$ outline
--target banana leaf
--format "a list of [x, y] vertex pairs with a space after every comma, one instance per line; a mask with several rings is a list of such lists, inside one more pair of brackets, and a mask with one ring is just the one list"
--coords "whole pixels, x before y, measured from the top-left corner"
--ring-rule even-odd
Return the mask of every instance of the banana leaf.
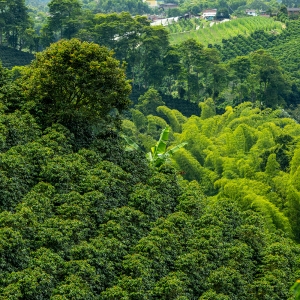
[[121, 136], [127, 143], [127, 147], [126, 145], [125, 151], [132, 151], [136, 150], [138, 151], [142, 149], [131, 139], [125, 135], [123, 134], [121, 134]]
[[[170, 128], [171, 127], [167, 126], [166, 127], [162, 132], [158, 141], [154, 147], [151, 147], [151, 151], [147, 153], [146, 152], [146, 157], [150, 164], [156, 167], [160, 166], [165, 162], [176, 152], [187, 144], [187, 142], [180, 143], [180, 144], [168, 150], [167, 149], [168, 138], [169, 139]], [[121, 134], [121, 136], [127, 143], [127, 147], [126, 145], [125, 151], [129, 151], [140, 150], [142, 149], [130, 138], [123, 134]]]
[[156, 158], [158, 155], [163, 154], [166, 152], [167, 144], [168, 142], [170, 129], [169, 126], [166, 126], [165, 130], [164, 128], [163, 130], [158, 141], [155, 146], [151, 148], [152, 160]]
[[152, 147], [150, 152], [146, 154], [146, 157], [151, 164], [157, 167], [161, 166], [164, 162], [165, 162], [176, 152], [187, 144], [187, 142], [179, 143], [181, 144], [177, 145], [169, 150], [167, 150], [167, 145], [169, 137], [170, 128], [167, 126], [162, 132], [159, 140], [154, 147]]
[[187, 142], [183, 142], [177, 145], [171, 149], [166, 152], [169, 153], [171, 156], [183, 147], [188, 144]]

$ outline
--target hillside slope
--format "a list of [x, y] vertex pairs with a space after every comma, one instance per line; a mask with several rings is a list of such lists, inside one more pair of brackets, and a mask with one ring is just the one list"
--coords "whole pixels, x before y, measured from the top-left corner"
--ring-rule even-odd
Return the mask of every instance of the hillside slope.
[[34, 59], [34, 55], [29, 53], [24, 52], [14, 49], [4, 46], [0, 46], [0, 60], [2, 61], [2, 65], [7, 68], [11, 68], [15, 66], [22, 66], [27, 65]]
[[[210, 23], [210, 25], [204, 28], [200, 28], [197, 30], [193, 30], [182, 32], [174, 33], [170, 34], [170, 41], [173, 45], [184, 41], [190, 38], [194, 38], [199, 42], [205, 45], [210, 44], [220, 44], [223, 39], [227, 39], [236, 36], [240, 35], [244, 35], [248, 36], [255, 31], [258, 30], [270, 31], [275, 30], [279, 33], [282, 29], [282, 23], [270, 18], [260, 17], [255, 17], [251, 18], [247, 17], [234, 20], [227, 22], [216, 24]], [[170, 25], [171, 27], [176, 25]]]

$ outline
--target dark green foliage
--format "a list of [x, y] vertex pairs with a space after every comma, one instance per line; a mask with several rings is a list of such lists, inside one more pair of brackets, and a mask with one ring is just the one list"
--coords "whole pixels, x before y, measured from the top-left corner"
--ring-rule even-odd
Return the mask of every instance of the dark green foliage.
[[[91, 125], [100, 126], [101, 121], [106, 125], [110, 122], [117, 123], [119, 113], [123, 110], [127, 108], [130, 103], [128, 96], [130, 92], [130, 87], [128, 81], [126, 81], [124, 71], [117, 60], [112, 57], [112, 53], [106, 48], [92, 43], [82, 42], [76, 39], [68, 41], [63, 40], [51, 46], [43, 52], [38, 54], [36, 60], [28, 67], [24, 69], [23, 75], [19, 80], [25, 100], [24, 108], [32, 111], [37, 118], [43, 128], [47, 127], [53, 123], [59, 122], [68, 127], [71, 131], [86, 122], [91, 131]], [[76, 135], [78, 135], [78, 131], [74, 130]]]
[[268, 158], [270, 154], [275, 153], [276, 155], [276, 159], [279, 164], [282, 171], [288, 171], [290, 162], [290, 157], [293, 150], [295, 146], [295, 142], [293, 137], [289, 135], [281, 135], [281, 136], [275, 138], [276, 145], [277, 146], [275, 146], [269, 150], [264, 151], [264, 152], [261, 156], [262, 158], [261, 167], [263, 171], [266, 166], [267, 162], [267, 158]]
[[136, 109], [140, 110], [144, 115], [155, 114], [158, 106], [161, 106], [165, 104], [162, 100], [161, 96], [160, 95], [155, 89], [151, 88], [145, 93], [145, 94], [140, 96], [138, 100], [138, 104], [136, 105]]
[[[170, 169], [162, 169], [160, 173], [152, 176], [140, 159], [135, 164], [127, 162], [125, 154], [120, 148], [118, 154], [124, 153], [124, 159], [118, 161], [131, 173], [125, 172], [120, 166], [102, 159], [104, 153], [84, 149], [72, 154], [70, 140], [63, 135], [68, 132], [61, 127], [55, 126], [36, 137], [36, 141], [13, 147], [3, 154], [6, 160], [2, 159], [2, 163], [7, 165], [6, 170], [7, 180], [14, 179], [14, 199], [11, 194], [6, 197], [10, 200], [1, 199], [2, 213], [0, 217], [2, 226], [1, 237], [3, 250], [0, 254], [2, 271], [5, 281], [1, 280], [0, 292], [3, 299], [14, 294], [21, 298], [42, 299], [63, 295], [68, 298], [75, 293], [81, 299], [91, 299], [113, 283], [121, 271], [123, 258], [134, 245], [149, 231], [150, 221], [169, 214], [175, 210], [180, 192], [175, 173]], [[149, 193], [149, 203], [145, 202], [145, 196], [141, 196], [144, 202], [141, 207], [136, 197]], [[7, 193], [10, 189], [7, 185], [1, 189]], [[11, 213], [2, 209], [14, 210]], [[25, 159], [24, 168], [21, 163]]]
[[66, 38], [71, 39], [78, 30], [78, 19], [81, 13], [81, 3], [77, 0], [51, 0], [48, 4], [50, 16], [48, 18], [48, 22], [47, 27], [53, 32], [59, 32], [61, 38]]
[[2, 45], [4, 35], [6, 44], [15, 49], [18, 48], [20, 51], [26, 43], [27, 38], [30, 36], [31, 24], [25, 3], [25, 0], [7, 0], [0, 3], [0, 25], [1, 23], [0, 32], [0, 45]]
[[[278, 294], [283, 299], [288, 298], [288, 291], [277, 290], [280, 286], [279, 282], [285, 278], [292, 281], [294, 275], [281, 269], [280, 273], [275, 273], [280, 264], [274, 263], [278, 260], [286, 262], [286, 266], [293, 261], [295, 262], [299, 249], [293, 248], [295, 252], [291, 254], [291, 242], [283, 237], [268, 234], [260, 217], [252, 212], [241, 213], [230, 201], [222, 200], [215, 203], [207, 204], [204, 199], [199, 198], [199, 191], [193, 198], [192, 193], [188, 191], [188, 200], [184, 197], [185, 205], [180, 207], [191, 212], [187, 205], [196, 201], [201, 208], [193, 209], [195, 215], [191, 216], [182, 211], [177, 212], [157, 221], [155, 226], [147, 236], [141, 239], [134, 249], [134, 253], [126, 257], [124, 262], [125, 276], [121, 276], [117, 285], [103, 292], [104, 299], [122, 299], [122, 295], [132, 299], [200, 299], [254, 299], [262, 297], [271, 298]], [[267, 269], [272, 265], [274, 283], [268, 282], [269, 291], [264, 289], [268, 275]]]
[[[248, 37], [241, 35], [235, 37], [227, 40], [223, 40], [221, 47], [217, 45], [218, 50], [221, 52], [223, 60], [233, 59], [236, 55], [246, 55], [253, 51], [261, 49], [268, 49], [272, 56], [276, 58], [280, 63], [281, 66], [290, 77], [294, 81], [297, 83], [297, 87], [299, 88], [299, 77], [297, 63], [299, 60], [297, 48], [299, 36], [298, 35], [300, 23], [299, 21], [289, 21], [287, 24], [287, 28], [278, 35], [276, 32], [270, 33], [260, 30], [253, 33]], [[295, 98], [297, 99], [299, 93], [295, 90], [294, 94], [287, 103], [295, 105]]]
[[148, 4], [140, 0], [126, 0], [118, 1], [114, 0], [110, 1], [107, 0], [99, 2], [100, 1], [90, 0], [87, 6], [95, 12], [107, 13], [116, 12], [118, 13], [123, 12], [128, 12], [132, 14], [133, 15], [143, 15], [150, 12], [151, 10], [148, 5]]
[[24, 66], [30, 64], [30, 62], [34, 59], [33, 55], [27, 52], [22, 52], [18, 50], [14, 49], [4, 46], [0, 46], [0, 62], [1, 60], [3, 66], [10, 69], [16, 66]]

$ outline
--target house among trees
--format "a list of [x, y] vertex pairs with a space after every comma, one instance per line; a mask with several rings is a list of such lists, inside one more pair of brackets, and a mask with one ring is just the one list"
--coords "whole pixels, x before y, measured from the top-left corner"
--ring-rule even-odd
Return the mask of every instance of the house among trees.
[[163, 3], [165, 4], [160, 4], [160, 8], [162, 8], [164, 10], [173, 9], [178, 8], [178, 4], [174, 3]]
[[258, 15], [256, 11], [257, 10], [251, 9], [246, 9], [245, 13], [250, 16], [257, 16]]
[[209, 20], [213, 20], [216, 19], [217, 9], [207, 9], [203, 11], [202, 14], [203, 19]]
[[299, 15], [300, 11], [300, 8], [287, 8], [287, 10], [288, 16]]

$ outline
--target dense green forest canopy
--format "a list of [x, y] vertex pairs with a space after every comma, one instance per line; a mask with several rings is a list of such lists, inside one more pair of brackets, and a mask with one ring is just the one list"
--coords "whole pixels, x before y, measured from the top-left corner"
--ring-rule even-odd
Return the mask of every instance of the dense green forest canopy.
[[[201, 115], [187, 118], [178, 111], [167, 108], [157, 91], [152, 88], [140, 98], [138, 104], [131, 111], [133, 121], [123, 118], [122, 127], [125, 134], [139, 137], [138, 143], [146, 149], [168, 123], [170, 128], [170, 141], [176, 145], [180, 141], [188, 142], [187, 146], [176, 152], [175, 163], [178, 169], [167, 163], [157, 168], [148, 164], [143, 153], [138, 151], [125, 152], [125, 142], [120, 136], [120, 129], [119, 116], [112, 112], [117, 109], [120, 113], [128, 107], [128, 101], [120, 105], [111, 98], [94, 98], [94, 90], [102, 94], [103, 77], [107, 79], [106, 85], [118, 78], [109, 93], [117, 99], [128, 98], [128, 84], [124, 79], [125, 74], [108, 50], [97, 45], [73, 39], [55, 44], [39, 55], [31, 65], [21, 70], [17, 80], [12, 77], [15, 73], [0, 67], [1, 110], [0, 199], [0, 299], [229, 299], [287, 299], [292, 296], [290, 288], [299, 274], [299, 245], [294, 241], [299, 239], [298, 221], [299, 201], [299, 125], [282, 115], [282, 111], [262, 110], [247, 102], [235, 108], [228, 107], [224, 115], [216, 115], [213, 99], [201, 103]], [[68, 110], [67, 105], [76, 105], [84, 121], [61, 118]], [[69, 86], [74, 86], [76, 91], [67, 102], [50, 88], [51, 84], [66, 94]], [[98, 73], [92, 86], [84, 83], [87, 68]], [[91, 119], [89, 109], [93, 110], [93, 105], [112, 108]], [[108, 71], [118, 75], [106, 75], [108, 62], [113, 63]], [[61, 82], [61, 76], [70, 81]], [[59, 74], [52, 73], [54, 67]]]
[[[203, 28], [206, 22], [185, 20], [168, 27], [152, 26], [146, 17], [137, 15], [148, 12], [148, 7], [143, 1], [90, 1], [64, 0], [38, 1], [8, 0], [0, 3], [0, 54], [11, 49], [10, 70], [0, 66], [0, 300], [31, 299], [170, 300], [242, 300], [293, 299], [292, 285], [300, 276], [299, 254], [300, 226], [300, 127], [299, 123], [300, 85], [298, 40], [300, 21], [288, 17], [283, 6], [275, 19], [241, 18], [219, 27]], [[198, 1], [181, 1], [177, 13], [198, 12], [207, 6], [236, 11], [238, 16], [246, 8], [278, 10], [278, 2]], [[181, 42], [172, 43], [169, 34], [181, 27], [180, 31], [193, 30], [196, 36], [184, 32]], [[24, 67], [31, 58], [29, 52], [37, 53], [32, 63]], [[204, 40], [197, 39], [198, 32], [207, 32]], [[23, 63], [17, 64], [17, 52], [22, 56]], [[297, 2], [288, 2], [288, 6], [297, 6]]]

